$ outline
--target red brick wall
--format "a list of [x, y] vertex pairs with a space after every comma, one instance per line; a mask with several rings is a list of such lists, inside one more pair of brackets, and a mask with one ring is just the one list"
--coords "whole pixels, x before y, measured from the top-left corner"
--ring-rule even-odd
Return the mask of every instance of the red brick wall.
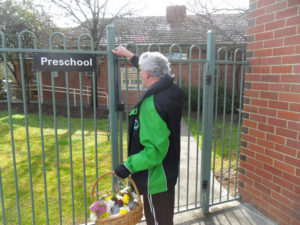
[[300, 0], [250, 0], [250, 8], [248, 58], [251, 64], [251, 72], [246, 74], [245, 84], [243, 127], [239, 183], [239, 191], [245, 201], [253, 202], [259, 210], [280, 224], [300, 224]]

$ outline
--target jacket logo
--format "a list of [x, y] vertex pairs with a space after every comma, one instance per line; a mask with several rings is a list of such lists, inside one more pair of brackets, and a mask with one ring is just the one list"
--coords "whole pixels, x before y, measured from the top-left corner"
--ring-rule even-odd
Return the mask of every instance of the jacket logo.
[[138, 119], [135, 119], [134, 124], [134, 128], [133, 126], [134, 130], [138, 130], [139, 127], [139, 123]]

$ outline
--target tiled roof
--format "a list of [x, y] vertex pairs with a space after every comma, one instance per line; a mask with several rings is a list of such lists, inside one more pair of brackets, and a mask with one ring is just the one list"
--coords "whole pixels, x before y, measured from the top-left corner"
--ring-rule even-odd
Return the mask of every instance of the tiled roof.
[[[196, 16], [187, 16], [184, 23], [179, 26], [173, 27], [166, 21], [166, 17], [142, 17], [124, 18], [113, 21], [116, 28], [117, 44], [126, 44], [130, 42], [144, 44], [148, 44], [152, 43], [157, 44], [168, 44], [172, 43], [183, 44], [201, 44], [206, 43], [206, 34], [208, 30], [213, 29], [208, 25], [199, 22], [200, 18]], [[245, 37], [247, 34], [248, 24], [246, 15], [241, 16], [236, 14], [226, 15], [222, 15], [216, 15], [212, 18], [219, 29], [216, 30], [217, 43], [229, 43], [233, 42], [238, 43], [245, 43], [246, 41]]]
[[[115, 25], [116, 41], [116, 45], [125, 45], [131, 43], [142, 45], [156, 44], [161, 45], [165, 45], [178, 44], [183, 45], [202, 44], [206, 44], [206, 32], [211, 29], [216, 31], [216, 38], [217, 44], [245, 44], [248, 26], [248, 18], [247, 14], [220, 14], [218, 15], [214, 15], [211, 19], [217, 26], [213, 28], [208, 25], [209, 23], [199, 16], [191, 15], [186, 16], [185, 21], [179, 26], [171, 26], [167, 21], [165, 16], [155, 17], [135, 17], [115, 18], [111, 24]], [[69, 29], [69, 34], [76, 39], [81, 34], [87, 32], [81, 27]], [[99, 45], [106, 45], [106, 35], [104, 34]]]

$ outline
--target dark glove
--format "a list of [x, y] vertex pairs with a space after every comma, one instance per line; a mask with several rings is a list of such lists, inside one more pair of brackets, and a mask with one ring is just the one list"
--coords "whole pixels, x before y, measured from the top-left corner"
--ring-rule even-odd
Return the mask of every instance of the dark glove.
[[120, 164], [120, 165], [116, 167], [114, 171], [115, 171], [115, 174], [119, 177], [123, 179], [127, 178], [131, 173], [130, 172], [126, 167], [124, 164]]

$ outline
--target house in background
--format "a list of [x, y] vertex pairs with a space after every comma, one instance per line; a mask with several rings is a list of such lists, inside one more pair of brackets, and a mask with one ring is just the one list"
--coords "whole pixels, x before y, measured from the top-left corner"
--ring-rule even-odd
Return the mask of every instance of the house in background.
[[[248, 14], [225, 14], [215, 15], [206, 21], [195, 15], [186, 15], [186, 6], [169, 6], [166, 11], [166, 16], [152, 17], [138, 17], [118, 18], [113, 21], [116, 32], [116, 45], [122, 45], [126, 46], [132, 51], [138, 55], [147, 50], [154, 51], [160, 51], [168, 57], [174, 59], [180, 59], [180, 51], [178, 45], [181, 49], [181, 56], [184, 60], [190, 57], [190, 46], [196, 45], [201, 47], [202, 54], [201, 58], [206, 58], [206, 39], [207, 31], [214, 28], [216, 31], [217, 46], [227, 47], [229, 50], [237, 48], [246, 49], [247, 21]], [[125, 69], [124, 60], [121, 63], [121, 78], [123, 98], [125, 98], [126, 87], [125, 72], [127, 68], [129, 81], [128, 89], [129, 93], [129, 105], [133, 105], [137, 102], [138, 96], [144, 92], [142, 85], [137, 85], [138, 81], [136, 69], [132, 67], [130, 61]], [[97, 85], [99, 93], [98, 100], [101, 105], [107, 105], [108, 81], [107, 64], [106, 57], [101, 57], [98, 62], [98, 74]], [[56, 95], [57, 102], [65, 103], [66, 95], [63, 90], [66, 86], [64, 73], [58, 73], [55, 79], [55, 85], [61, 89]], [[83, 73], [83, 87], [85, 91], [84, 102], [89, 105], [91, 101], [92, 79], [91, 73]], [[69, 85], [73, 92], [71, 95], [71, 101], [75, 102], [79, 102], [79, 79], [77, 73], [70, 73], [72, 78]], [[182, 77], [182, 85], [188, 85], [189, 63], [181, 63]], [[197, 85], [198, 73], [198, 64], [192, 63], [192, 83]], [[40, 80], [43, 86], [51, 86], [51, 78], [50, 73], [44, 73]], [[82, 28], [78, 27], [69, 31], [74, 40], [86, 31]], [[43, 103], [52, 103], [52, 96], [51, 91], [43, 91]], [[179, 79], [179, 63], [172, 63], [172, 70], [175, 75], [177, 80]], [[197, 59], [199, 55], [198, 47], [193, 49], [191, 58]], [[106, 39], [102, 38], [100, 44], [102, 49], [106, 49]], [[73, 46], [77, 49], [77, 43], [70, 40], [69, 45]], [[171, 44], [177, 44], [172, 49], [171, 57], [169, 56]], [[232, 74], [232, 68], [229, 68], [229, 75]], [[232, 59], [234, 53], [230, 52], [230, 58]], [[215, 24], [213, 28], [211, 24]]]

